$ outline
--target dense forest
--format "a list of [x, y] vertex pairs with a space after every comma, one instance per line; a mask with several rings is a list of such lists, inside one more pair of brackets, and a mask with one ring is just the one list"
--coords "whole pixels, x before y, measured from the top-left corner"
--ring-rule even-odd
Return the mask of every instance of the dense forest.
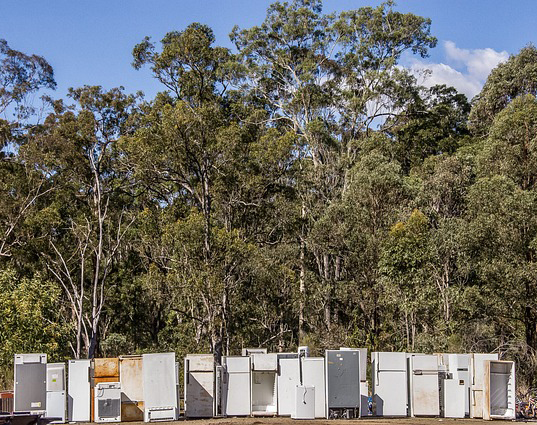
[[278, 352], [309, 344], [314, 353], [341, 346], [364, 346], [372, 350], [420, 352], [501, 352], [504, 358], [518, 360], [520, 381], [531, 387], [537, 379], [537, 49], [529, 44], [492, 71], [479, 95], [470, 100], [449, 86], [423, 87], [412, 73], [398, 64], [402, 55], [426, 56], [436, 44], [429, 19], [397, 11], [393, 3], [324, 15], [321, 0], [296, 0], [271, 5], [262, 24], [245, 29], [235, 27], [230, 35], [234, 50], [217, 46], [211, 28], [198, 23], [167, 33], [160, 43], [144, 37], [133, 49], [133, 67], [162, 83], [162, 91], [153, 99], [118, 88], [87, 86], [70, 89], [67, 99], [53, 99], [54, 71], [45, 58], [16, 50], [16, 40], [0, 40], [0, 289], [0, 363], [3, 385], [9, 385], [14, 352], [46, 352], [52, 360], [174, 350], [178, 356], [195, 352], [236, 355], [243, 346], [262, 346]]

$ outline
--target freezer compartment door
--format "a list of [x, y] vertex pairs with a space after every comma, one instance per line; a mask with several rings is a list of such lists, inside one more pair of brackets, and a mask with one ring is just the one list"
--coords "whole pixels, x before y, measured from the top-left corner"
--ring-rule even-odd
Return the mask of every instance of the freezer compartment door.
[[376, 369], [379, 371], [404, 371], [406, 374], [407, 366], [407, 357], [406, 353], [400, 352], [378, 352], [372, 354], [373, 360], [377, 363]]
[[277, 371], [278, 361], [277, 354], [273, 353], [268, 354], [251, 354], [252, 362], [252, 370], [259, 371]]

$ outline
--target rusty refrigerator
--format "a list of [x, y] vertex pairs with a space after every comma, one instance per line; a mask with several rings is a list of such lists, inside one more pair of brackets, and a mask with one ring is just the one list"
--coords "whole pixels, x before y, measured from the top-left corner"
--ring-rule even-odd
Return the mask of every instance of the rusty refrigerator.
[[485, 366], [485, 362], [491, 360], [498, 360], [498, 353], [492, 353], [488, 354], [484, 353], [473, 353], [470, 362], [470, 369], [469, 373], [470, 377], [470, 418], [483, 418], [483, 408], [484, 402], [483, 398], [484, 388]]
[[119, 369], [121, 389], [121, 422], [140, 421], [144, 421], [144, 402], [143, 379], [143, 357], [140, 355], [135, 355], [131, 356], [119, 356]]

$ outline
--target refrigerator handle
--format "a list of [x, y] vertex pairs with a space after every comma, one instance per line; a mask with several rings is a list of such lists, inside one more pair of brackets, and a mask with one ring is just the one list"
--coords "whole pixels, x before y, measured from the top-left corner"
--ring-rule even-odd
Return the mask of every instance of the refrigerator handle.
[[185, 371], [186, 383], [188, 386], [189, 382], [189, 359], [185, 359]]

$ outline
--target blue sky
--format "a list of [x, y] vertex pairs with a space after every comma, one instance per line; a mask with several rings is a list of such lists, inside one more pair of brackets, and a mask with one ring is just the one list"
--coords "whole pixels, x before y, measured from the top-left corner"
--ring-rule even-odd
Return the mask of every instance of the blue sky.
[[[219, 45], [231, 47], [228, 35], [235, 23], [244, 28], [261, 23], [264, 18], [267, 6], [273, 1], [257, 0], [144, 0], [0, 0], [0, 38], [6, 39], [12, 48], [28, 53], [34, 53], [44, 56], [54, 68], [58, 88], [53, 97], [64, 97], [68, 87], [77, 87], [84, 84], [101, 85], [107, 88], [124, 85], [129, 93], [141, 89], [149, 99], [161, 88], [151, 77], [148, 68], [136, 72], [131, 66], [131, 48], [147, 35], [157, 42], [167, 31], [184, 29], [190, 22], [202, 22], [213, 28]], [[432, 18], [432, 31], [439, 41], [438, 46], [425, 61], [405, 57], [404, 65], [416, 70], [426, 67], [433, 70], [425, 85], [438, 82], [452, 84], [470, 97], [477, 93], [491, 68], [510, 54], [515, 54], [525, 45], [536, 40], [537, 0], [399, 0], [397, 10], [413, 13]], [[377, 6], [381, 1], [345, 0], [324, 0], [324, 12], [348, 10], [367, 5]]]

